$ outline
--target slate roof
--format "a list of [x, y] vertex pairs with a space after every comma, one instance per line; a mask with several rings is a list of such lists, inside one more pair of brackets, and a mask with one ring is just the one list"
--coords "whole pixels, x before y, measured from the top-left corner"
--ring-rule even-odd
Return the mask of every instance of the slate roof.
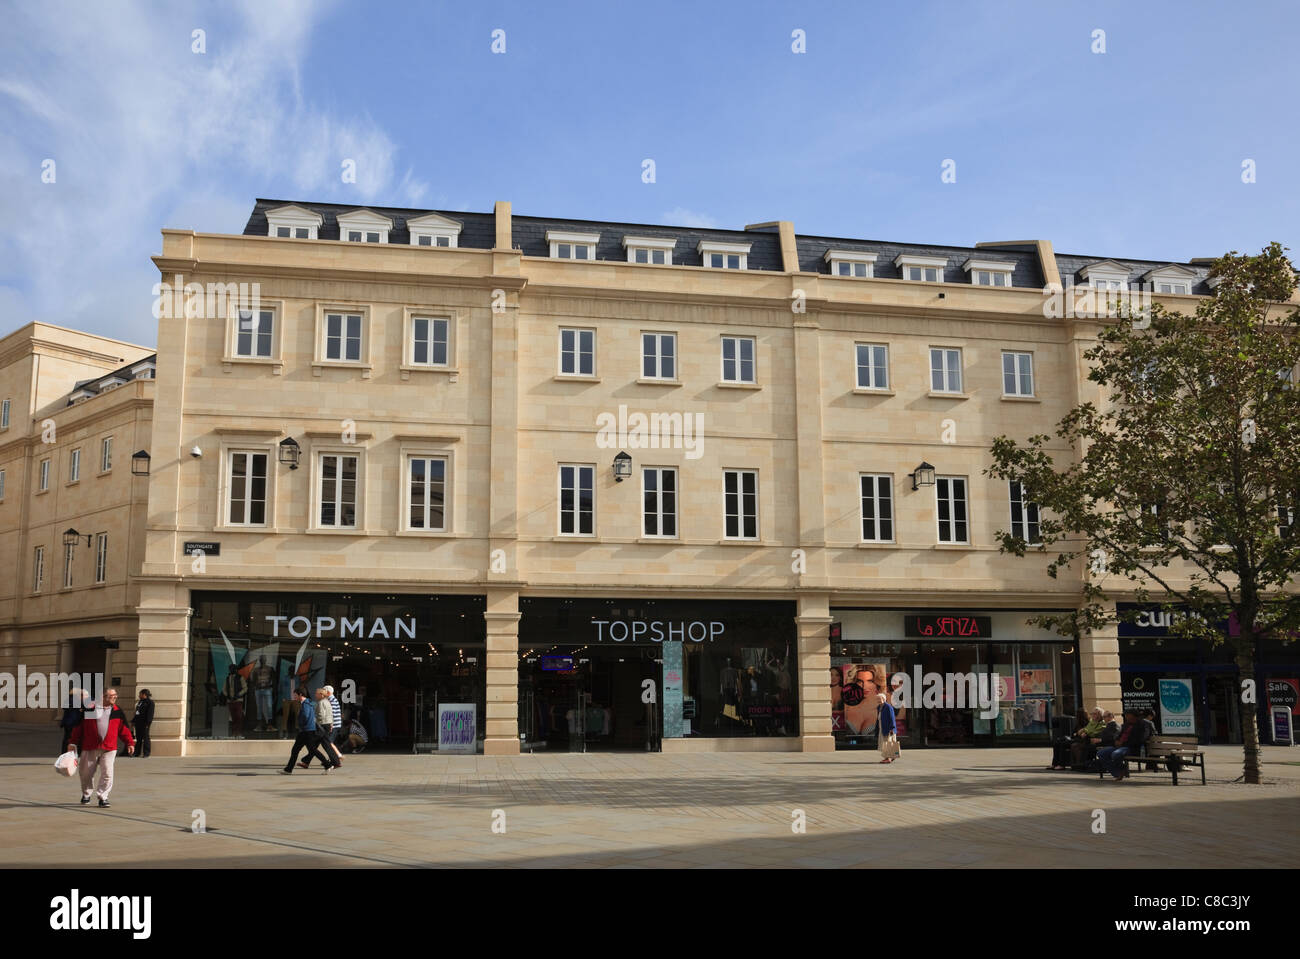
[[140, 377], [133, 374], [132, 369], [147, 363], [150, 371], [150, 378], [156, 377], [156, 369], [157, 353], [128, 363], [117, 369], [86, 380], [77, 381], [69, 395], [66, 405], [71, 406], [76, 402], [75, 396], [79, 393], [84, 391], [93, 394], [98, 394], [105, 383], [111, 379], [120, 379], [129, 382]]
[[[528, 256], [547, 257], [550, 252], [546, 237], [547, 230], [599, 234], [595, 260], [626, 262], [623, 236], [674, 238], [673, 264], [703, 266], [697, 246], [701, 240], [751, 244], [747, 264], [749, 270], [782, 271], [779, 236], [775, 225], [739, 230], [538, 217], [512, 215], [512, 245]], [[878, 278], [902, 278], [893, 260], [903, 253], [945, 257], [944, 281], [948, 283], [969, 284], [971, 278], [961, 265], [969, 258], [1003, 261], [1012, 266], [1012, 287], [1040, 290], [1046, 285], [1033, 243], [991, 247], [960, 247], [796, 234], [796, 251], [801, 272], [831, 273], [824, 256], [830, 248], [876, 254], [873, 275]], [[495, 246], [495, 218], [492, 212], [484, 213], [309, 202], [258, 198], [243, 232], [247, 235], [267, 236], [266, 210], [291, 204], [317, 212], [324, 218], [317, 237], [324, 240], [339, 239], [337, 215], [365, 208], [394, 220], [388, 242], [400, 245], [410, 244], [406, 220], [434, 212], [464, 224], [457, 243], [462, 248], [491, 249]], [[1169, 264], [1164, 262], [1057, 253], [1056, 258], [1063, 282], [1079, 284], [1081, 268], [1110, 258], [1131, 268], [1129, 283], [1138, 284], [1146, 271]], [[1205, 282], [1208, 266], [1191, 263], [1178, 263], [1198, 274], [1191, 292], [1204, 295], [1211, 292]]]

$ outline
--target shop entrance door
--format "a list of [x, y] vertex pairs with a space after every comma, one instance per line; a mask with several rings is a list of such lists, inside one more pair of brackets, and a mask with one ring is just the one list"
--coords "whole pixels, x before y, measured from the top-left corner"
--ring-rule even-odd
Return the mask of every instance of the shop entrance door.
[[1242, 740], [1240, 706], [1240, 696], [1237, 690], [1236, 673], [1210, 672], [1204, 676], [1205, 690], [1205, 700], [1206, 742], [1213, 744], [1240, 744]]
[[528, 657], [521, 663], [520, 704], [520, 730], [525, 750], [541, 748], [575, 752], [622, 750], [650, 751], [660, 749], [661, 723], [659, 679], [660, 663], [658, 647], [589, 647], [573, 650], [555, 648], [541, 655]]

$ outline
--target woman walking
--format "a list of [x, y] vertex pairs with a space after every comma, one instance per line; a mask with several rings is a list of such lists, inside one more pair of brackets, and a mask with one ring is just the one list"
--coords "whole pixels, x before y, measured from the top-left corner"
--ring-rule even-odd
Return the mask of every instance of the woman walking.
[[138, 755], [142, 758], [149, 758], [151, 753], [150, 727], [154, 717], [155, 706], [148, 689], [141, 689], [139, 695], [132, 723], [139, 748]]
[[887, 764], [894, 762], [899, 758], [900, 750], [897, 738], [897, 730], [895, 710], [888, 697], [883, 692], [876, 695], [877, 704], [877, 735], [879, 748], [882, 756], [880, 763]]

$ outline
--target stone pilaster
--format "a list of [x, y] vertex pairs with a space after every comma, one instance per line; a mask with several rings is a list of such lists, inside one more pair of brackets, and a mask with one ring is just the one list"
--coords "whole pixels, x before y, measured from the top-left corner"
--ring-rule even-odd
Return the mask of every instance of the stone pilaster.
[[829, 629], [831, 621], [827, 596], [818, 594], [800, 596], [798, 603], [798, 614], [795, 619], [798, 642], [798, 675], [802, 750], [806, 752], [834, 751], [835, 746], [831, 728], [831, 709], [829, 675], [831, 660]]
[[139, 622], [136, 674], [137, 687], [149, 688], [156, 705], [151, 735], [153, 753], [160, 756], [179, 756], [185, 754], [185, 729], [187, 724], [189, 660], [189, 624], [191, 613], [188, 589], [173, 584], [143, 584], [138, 610]]
[[520, 617], [518, 591], [489, 589], [487, 594], [486, 625], [486, 702], [484, 755], [517, 755], [520, 751], [518, 720], [519, 623]]
[[1079, 648], [1083, 706], [1090, 709], [1095, 705], [1114, 711], [1118, 715], [1121, 709], [1121, 689], [1119, 664], [1119, 643], [1116, 625], [1112, 624], [1102, 629], [1081, 635]]

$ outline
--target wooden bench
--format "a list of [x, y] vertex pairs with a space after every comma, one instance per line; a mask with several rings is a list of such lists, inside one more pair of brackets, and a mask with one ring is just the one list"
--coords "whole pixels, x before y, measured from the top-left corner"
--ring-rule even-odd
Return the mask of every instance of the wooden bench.
[[[1160, 764], [1155, 771], [1166, 771], [1172, 774], [1173, 785], [1178, 785], [1178, 772], [1188, 767], [1200, 767], [1202, 786], [1206, 784], [1204, 753], [1198, 750], [1198, 736], [1191, 735], [1156, 734], [1145, 743], [1142, 752], [1137, 755], [1130, 754], [1123, 757], [1131, 773], [1133, 765], [1141, 766]], [[1102, 769], [1099, 775], [1103, 778], [1106, 771]]]

